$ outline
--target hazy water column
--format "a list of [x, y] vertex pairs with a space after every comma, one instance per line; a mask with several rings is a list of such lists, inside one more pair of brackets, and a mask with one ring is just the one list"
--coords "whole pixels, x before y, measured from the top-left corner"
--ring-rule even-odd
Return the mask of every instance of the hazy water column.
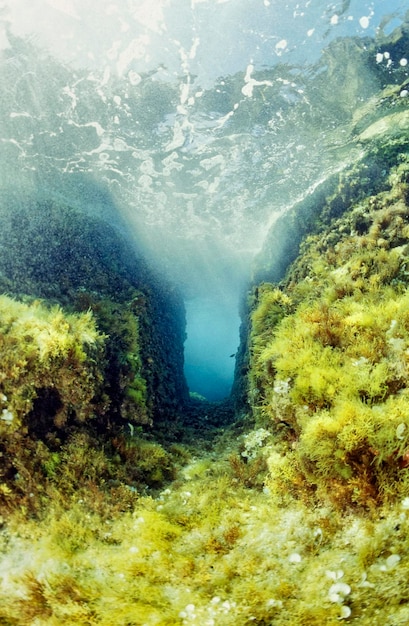
[[216, 301], [210, 298], [199, 297], [186, 302], [187, 332], [187, 339], [185, 345], [185, 372], [190, 391], [198, 393], [213, 401], [220, 400], [229, 395], [233, 379], [235, 361], [234, 357], [238, 346], [239, 339], [238, 335], [240, 322], [237, 307], [237, 303], [230, 300], [224, 302]]

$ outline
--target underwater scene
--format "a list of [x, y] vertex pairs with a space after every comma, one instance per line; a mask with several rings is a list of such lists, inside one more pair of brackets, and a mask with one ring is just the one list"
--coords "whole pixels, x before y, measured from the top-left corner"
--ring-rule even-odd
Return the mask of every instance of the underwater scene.
[[337, 626], [407, 626], [409, 622], [409, 3], [401, 0], [0, 0], [0, 626]]

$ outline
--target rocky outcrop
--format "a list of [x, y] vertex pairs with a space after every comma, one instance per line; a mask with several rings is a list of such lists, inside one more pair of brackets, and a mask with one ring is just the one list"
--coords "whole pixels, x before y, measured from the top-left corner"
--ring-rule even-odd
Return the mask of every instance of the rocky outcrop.
[[38, 297], [47, 304], [58, 304], [69, 313], [91, 311], [105, 344], [105, 360], [103, 376], [105, 380], [104, 415], [111, 421], [152, 424], [165, 418], [171, 422], [186, 402], [188, 394], [183, 372], [183, 343], [185, 335], [184, 305], [178, 291], [150, 269], [133, 244], [108, 223], [75, 210], [61, 202], [28, 200], [3, 194], [0, 216], [0, 290], [27, 302]]
[[408, 485], [407, 467], [409, 423], [407, 419], [408, 367], [407, 358], [409, 342], [407, 309], [409, 226], [409, 172], [407, 110], [391, 113], [388, 109], [383, 117], [368, 118], [368, 125], [355, 139], [364, 147], [361, 159], [345, 165], [339, 173], [332, 175], [276, 222], [268, 235], [256, 269], [256, 280], [250, 295], [247, 319], [247, 402], [259, 426], [268, 424], [276, 439], [269, 461], [270, 478], [267, 482], [275, 491], [290, 492], [298, 497], [329, 501], [341, 509], [357, 504], [367, 509], [405, 496]]

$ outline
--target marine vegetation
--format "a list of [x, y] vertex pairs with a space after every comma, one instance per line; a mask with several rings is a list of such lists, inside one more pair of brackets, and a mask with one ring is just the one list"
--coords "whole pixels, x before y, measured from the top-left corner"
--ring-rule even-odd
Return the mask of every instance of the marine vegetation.
[[[110, 414], [106, 379], [106, 361], [119, 359], [132, 382], [138, 372], [138, 326], [131, 304], [119, 310], [113, 302], [92, 302], [92, 312], [74, 313], [30, 299], [22, 303], [5, 296], [0, 300], [4, 366], [1, 444], [0, 623], [10, 626], [101, 625], [233, 626], [239, 624], [329, 626], [344, 623], [403, 625], [408, 622], [409, 530], [409, 400], [407, 383], [409, 362], [409, 307], [407, 263], [407, 166], [404, 158], [390, 173], [388, 188], [356, 203], [304, 240], [299, 255], [280, 283], [259, 283], [249, 295], [249, 338], [248, 401], [251, 411], [231, 425], [212, 425], [213, 443], [205, 442], [204, 403], [194, 405], [195, 436], [183, 439], [174, 426], [166, 436], [137, 421], [119, 419], [115, 409]], [[148, 391], [131, 382], [131, 398], [149, 402]], [[106, 341], [111, 328], [111, 348]]]
[[0, 419], [0, 434], [8, 435], [23, 427], [29, 429], [47, 413], [57, 427], [63, 427], [67, 420], [74, 418], [81, 422], [91, 417], [98, 409], [98, 396], [102, 382], [100, 368], [104, 353], [103, 349], [104, 337], [98, 331], [93, 317], [90, 312], [79, 314], [66, 315], [58, 305], [48, 309], [38, 301], [27, 304], [3, 295], [0, 299], [0, 324], [1, 360], [0, 379], [2, 411]]
[[301, 254], [280, 287], [266, 284], [259, 286], [252, 314], [251, 365], [251, 394], [259, 423], [270, 426], [282, 456], [270, 458], [271, 479], [275, 489], [283, 489], [318, 498], [344, 508], [353, 503], [368, 507], [407, 495], [409, 486], [408, 479], [409, 423], [408, 418], [409, 298], [407, 290], [407, 246], [409, 239], [407, 197], [407, 166], [405, 160], [390, 173], [389, 190], [369, 197], [322, 232], [305, 239]]
[[189, 396], [183, 374], [183, 342], [185, 329], [184, 308], [180, 295], [176, 289], [150, 268], [135, 246], [122, 233], [107, 222], [56, 200], [43, 200], [17, 197], [11, 192], [1, 191], [0, 196], [0, 291], [20, 298], [43, 299], [50, 304], [58, 304], [69, 313], [91, 311], [98, 328], [105, 337], [106, 366], [103, 375], [106, 392], [109, 398], [111, 416], [115, 414], [115, 420], [124, 422], [147, 423], [162, 419], [162, 415], [174, 415]]
[[[231, 405], [212, 406], [201, 398], [188, 396], [182, 374], [184, 317], [178, 294], [145, 267], [108, 227], [51, 202], [36, 205], [37, 223], [32, 223], [30, 211], [22, 209], [23, 236], [0, 210], [0, 286], [5, 293], [0, 299], [0, 626], [9, 626], [334, 626], [344, 624], [403, 626], [409, 623], [409, 172], [406, 106], [396, 85], [386, 93], [387, 116], [379, 99], [352, 120], [356, 152], [365, 155], [330, 179], [276, 223], [266, 240], [243, 311], [242, 341], [236, 372], [236, 421], [231, 423]], [[38, 243], [30, 272], [24, 273], [33, 239]], [[45, 223], [50, 223], [50, 245], [41, 248]], [[59, 267], [52, 261], [64, 250]]]

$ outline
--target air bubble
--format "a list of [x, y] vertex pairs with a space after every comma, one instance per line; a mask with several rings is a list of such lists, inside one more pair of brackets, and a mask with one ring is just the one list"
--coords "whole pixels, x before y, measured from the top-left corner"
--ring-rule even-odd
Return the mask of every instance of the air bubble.
[[359, 23], [362, 29], [367, 29], [369, 26], [369, 19], [367, 16], [363, 16], [359, 19]]

